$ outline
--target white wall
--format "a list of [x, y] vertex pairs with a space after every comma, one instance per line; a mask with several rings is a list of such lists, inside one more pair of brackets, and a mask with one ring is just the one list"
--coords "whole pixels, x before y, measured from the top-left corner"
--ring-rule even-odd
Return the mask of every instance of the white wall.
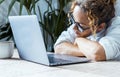
[[115, 6], [115, 12], [116, 10], [115, 14], [116, 16], [120, 16], [120, 0], [117, 0]]
[[[40, 7], [42, 14], [43, 16], [43, 14], [47, 9], [47, 2], [46, 4], [45, 0], [41, 0], [36, 4]], [[52, 7], [56, 8], [54, 9], [59, 8], [58, 4], [58, 0], [52, 0]], [[36, 5], [37, 15], [40, 15], [38, 13], [38, 9]]]
[[[5, 0], [0, 6], [0, 25], [6, 23], [4, 22], [8, 22], [7, 21], [6, 17], [7, 19], [8, 8], [11, 0]], [[12, 9], [12, 10], [10, 14], [11, 15], [18, 15], [19, 13], [19, 3], [16, 2], [13, 8]], [[23, 14], [27, 14], [25, 10], [24, 10]]]
[[[0, 6], [0, 25], [5, 23], [7, 20], [6, 21], [8, 10], [8, 6], [9, 8], [8, 4], [9, 5], [11, 0], [5, 0]], [[18, 15], [19, 13], [19, 3], [16, 2], [13, 8], [12, 7], [12, 11], [11, 11], [10, 15]], [[47, 3], [46, 5], [45, 0], [41, 0], [38, 2], [37, 6], [38, 4], [39, 5], [42, 12], [42, 15], [43, 13], [47, 8]], [[58, 8], [59, 7], [58, 4], [57, 0], [53, 0], [53, 7]], [[27, 13], [25, 9], [24, 9], [22, 13], [24, 15], [28, 14]], [[36, 10], [37, 8], [37, 7], [36, 5]], [[38, 12], [37, 13], [38, 15]]]

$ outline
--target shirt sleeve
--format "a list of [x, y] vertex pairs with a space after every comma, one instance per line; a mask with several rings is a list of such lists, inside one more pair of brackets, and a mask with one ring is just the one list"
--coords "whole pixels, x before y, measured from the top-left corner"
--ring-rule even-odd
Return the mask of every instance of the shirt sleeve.
[[120, 17], [117, 18], [117, 17], [113, 19], [112, 23], [107, 30], [106, 35], [102, 38], [99, 40], [99, 42], [103, 47], [105, 51], [106, 57], [107, 60], [114, 59], [119, 59], [120, 61], [120, 40], [119, 42], [120, 38], [120, 34], [119, 29], [120, 31], [120, 25], [119, 20], [120, 22]]
[[75, 39], [75, 34], [73, 29], [74, 25], [74, 24], [70, 26], [67, 30], [68, 31], [63, 31], [59, 37], [54, 45], [54, 47], [59, 44], [63, 42], [68, 42], [73, 43]]

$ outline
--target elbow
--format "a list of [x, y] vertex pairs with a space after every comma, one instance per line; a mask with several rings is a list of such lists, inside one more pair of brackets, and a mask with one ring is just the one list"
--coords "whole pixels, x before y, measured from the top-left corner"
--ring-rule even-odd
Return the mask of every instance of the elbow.
[[90, 59], [93, 61], [105, 61], [106, 60], [106, 56], [104, 52], [101, 51], [100, 53], [96, 53], [88, 57]]
[[92, 54], [94, 55], [86, 56], [86, 57], [91, 60], [94, 61], [105, 61], [106, 60], [105, 56], [100, 55], [96, 54]]
[[106, 56], [104, 48], [100, 45], [99, 46], [99, 47], [95, 54], [95, 59], [94, 57], [95, 61], [105, 61], [106, 60]]
[[68, 48], [64, 47], [67, 45], [63, 43], [63, 44], [56, 45], [54, 48], [55, 55], [56, 54], [69, 54], [68, 51], [69, 51]]
[[57, 45], [54, 49], [54, 53], [56, 53], [56, 54], [60, 52], [59, 49], [60, 49]]
[[58, 45], [54, 47], [54, 50], [55, 54], [61, 54], [62, 53], [61, 50], [62, 52], [61, 48], [62, 49], [60, 45]]
[[103, 47], [101, 46], [99, 46], [95, 51], [94, 50], [92, 54], [88, 56], [88, 58], [94, 61], [105, 61], [106, 59], [106, 55]]
[[105, 61], [106, 59], [107, 58], [103, 55], [94, 55], [94, 56], [93, 60], [96, 61]]

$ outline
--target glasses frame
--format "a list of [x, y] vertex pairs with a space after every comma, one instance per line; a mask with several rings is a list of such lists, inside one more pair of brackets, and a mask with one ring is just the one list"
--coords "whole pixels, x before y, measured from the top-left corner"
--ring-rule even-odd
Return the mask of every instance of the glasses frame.
[[84, 28], [77, 22], [76, 22], [72, 13], [68, 13], [70, 18], [72, 19], [73, 23], [77, 25], [77, 26], [80, 30], [82, 32], [85, 30], [90, 29], [90, 27], [88, 28]]

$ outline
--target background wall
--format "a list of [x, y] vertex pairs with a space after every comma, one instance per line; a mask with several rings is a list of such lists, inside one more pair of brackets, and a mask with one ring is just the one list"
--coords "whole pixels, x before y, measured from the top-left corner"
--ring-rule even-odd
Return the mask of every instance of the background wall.
[[120, 0], [117, 0], [115, 6], [115, 10], [116, 10], [115, 14], [116, 16], [120, 16]]
[[[6, 21], [7, 23], [6, 17], [7, 19], [7, 13], [9, 5], [11, 0], [5, 0], [0, 6], [0, 25], [5, 23]], [[46, 0], [41, 0], [36, 4], [39, 5], [42, 12], [43, 15], [43, 12], [47, 9], [47, 5], [45, 1]], [[19, 13], [19, 6], [18, 5], [20, 4], [16, 2], [12, 9], [11, 13], [9, 14], [12, 15], [18, 15]], [[57, 0], [53, 0], [53, 7], [58, 8], [59, 8], [59, 5]], [[27, 13], [24, 7], [22, 14], [24, 15], [28, 14]], [[37, 8], [36, 7], [36, 9], [37, 9]], [[37, 15], [38, 15], [38, 14], [37, 13]]]
[[[9, 5], [11, 0], [5, 0], [0, 6], [0, 25], [6, 22], [6, 21], [8, 10]], [[16, 2], [10, 14], [11, 15], [18, 15], [19, 13], [19, 6], [18, 8], [19, 3]], [[26, 14], [25, 10], [24, 9], [23, 14]]]

